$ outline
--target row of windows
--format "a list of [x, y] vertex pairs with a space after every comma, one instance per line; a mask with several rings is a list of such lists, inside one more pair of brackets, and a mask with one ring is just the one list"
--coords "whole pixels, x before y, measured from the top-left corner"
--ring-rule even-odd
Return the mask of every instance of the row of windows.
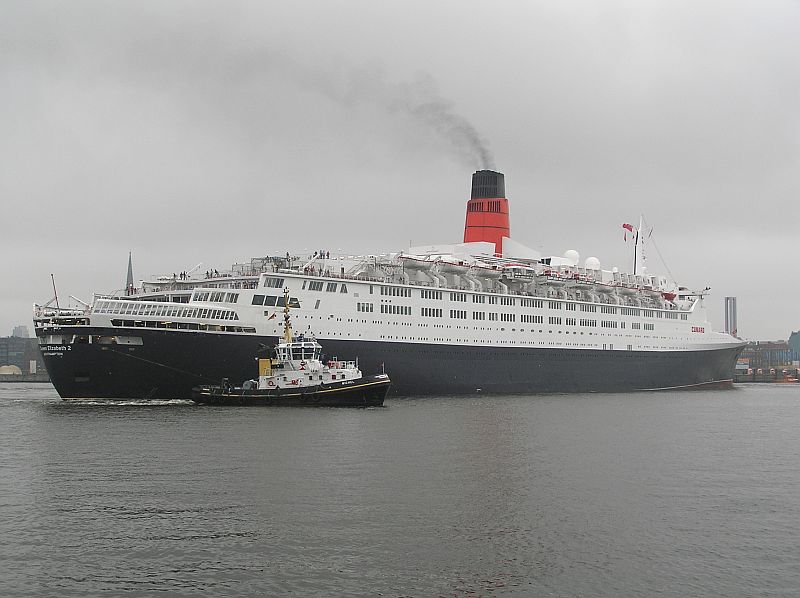
[[543, 300], [539, 299], [534, 299], [522, 298], [520, 300], [521, 306], [525, 307], [529, 307], [542, 308], [543, 306]]
[[[408, 306], [396, 306], [387, 304], [380, 306], [380, 313], [406, 315], [411, 315], [413, 309]], [[488, 318], [491, 321], [516, 322], [516, 314], [490, 312]], [[422, 307], [419, 314], [424, 317], [442, 317], [442, 309]], [[543, 315], [521, 314], [520, 321], [524, 323], [543, 323]], [[609, 321], [602, 321], [600, 325], [604, 328], [625, 328], [625, 322]], [[373, 303], [357, 303], [357, 312], [374, 312]], [[467, 319], [467, 312], [462, 310], [450, 310], [450, 318]], [[547, 321], [552, 325], [560, 325], [565, 321], [559, 316], [550, 316]], [[486, 312], [472, 311], [472, 320], [486, 320]], [[597, 320], [582, 319], [580, 326], [597, 327]], [[576, 325], [576, 318], [566, 318], [566, 325]], [[275, 297], [267, 297], [267, 305], [274, 305]], [[640, 329], [640, 324], [633, 322], [632, 329]], [[283, 307], [282, 298], [278, 298], [278, 306]]]
[[[256, 305], [283, 307], [285, 306], [285, 301], [284, 296], [254, 295], [251, 304]], [[295, 297], [289, 297], [289, 308], [300, 308], [300, 301]]]
[[194, 330], [225, 332], [248, 333], [255, 333], [256, 329], [252, 327], [247, 327], [189, 322], [169, 322], [150, 320], [145, 321], [137, 320], [130, 320], [112, 319], [111, 322], [113, 326], [157, 328], [164, 329], [171, 329]]
[[[347, 293], [348, 291], [345, 283], [341, 283], [341, 288], [339, 289], [339, 283], [333, 282], [328, 282], [326, 286], [322, 281], [308, 281], [308, 290], [313, 291], [322, 291], [325, 285], [325, 292], [336, 292], [338, 288], [341, 293]], [[304, 280], [303, 287], [304, 289], [306, 283]]]
[[173, 305], [163, 305], [145, 304], [138, 302], [125, 302], [101, 301], [94, 307], [94, 313], [164, 317], [197, 318], [208, 318], [230, 320], [239, 320], [237, 313], [231, 310], [181, 306]]
[[380, 304], [380, 313], [392, 314], [403, 315], [411, 315], [411, 307], [407, 306], [396, 305], [386, 304]]
[[203, 302], [219, 302], [236, 303], [238, 299], [239, 293], [222, 292], [214, 291], [216, 292], [204, 291], [195, 291], [193, 298], [194, 301]]
[[392, 287], [380, 286], [380, 295], [391, 296], [411, 297], [411, 289], [402, 287]]
[[264, 280], [264, 288], [283, 288], [285, 280], [282, 278], [266, 277]]
[[[666, 317], [672, 319], [678, 319], [678, 314], [674, 312], [663, 312], [644, 309], [620, 307], [611, 305], [600, 305], [601, 313], [629, 315], [653, 317]], [[411, 289], [394, 287], [381, 287], [381, 295], [411, 297]], [[564, 309], [568, 311], [576, 311], [579, 304], [559, 301], [548, 301], [548, 308], [553, 309]], [[488, 296], [488, 304], [498, 304], [498, 295], [488, 295], [472, 294], [472, 302], [478, 304], [485, 304]], [[443, 291], [420, 289], [420, 296], [423, 299], [443, 300]], [[540, 299], [520, 298], [520, 305], [524, 307], [544, 308], [544, 300]], [[506, 306], [516, 306], [516, 298], [508, 296], [499, 296], [499, 304]], [[467, 294], [457, 292], [450, 292], [450, 301], [467, 302]], [[580, 311], [587, 313], [596, 313], [598, 305], [594, 304], [580, 304]], [[309, 287], [313, 290], [321, 290], [323, 284], [319, 282], [311, 282], [312, 285], [318, 284], [319, 288]], [[688, 314], [680, 314], [683, 321], [688, 319]], [[334, 283], [329, 283], [329, 287]], [[343, 288], [342, 292], [346, 292]]]
[[539, 324], [543, 323], [543, 316], [539, 315], [521, 314], [521, 322], [526, 323], [539, 323]]

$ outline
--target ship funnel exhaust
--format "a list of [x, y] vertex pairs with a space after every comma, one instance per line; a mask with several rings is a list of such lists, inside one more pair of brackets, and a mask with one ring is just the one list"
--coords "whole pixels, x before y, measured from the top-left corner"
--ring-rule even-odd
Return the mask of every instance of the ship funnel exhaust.
[[464, 242], [492, 242], [495, 246], [496, 255], [502, 255], [502, 237], [510, 237], [508, 202], [505, 196], [505, 186], [504, 175], [499, 172], [488, 170], [481, 170], [473, 173], [472, 180], [471, 198], [467, 204], [466, 219], [464, 233]]

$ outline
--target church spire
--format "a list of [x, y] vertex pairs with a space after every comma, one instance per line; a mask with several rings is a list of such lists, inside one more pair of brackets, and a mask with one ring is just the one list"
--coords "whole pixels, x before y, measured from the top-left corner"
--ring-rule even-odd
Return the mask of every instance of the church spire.
[[129, 252], [129, 256], [127, 273], [126, 290], [126, 294], [132, 294], [134, 290], [134, 283], [132, 263], [132, 252]]

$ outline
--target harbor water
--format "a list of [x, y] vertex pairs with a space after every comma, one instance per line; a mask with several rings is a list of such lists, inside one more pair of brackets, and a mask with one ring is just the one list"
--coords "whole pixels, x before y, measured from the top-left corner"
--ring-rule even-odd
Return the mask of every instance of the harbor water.
[[800, 385], [742, 385], [731, 391], [550, 396], [492, 396], [388, 399], [383, 409], [216, 408], [177, 401], [151, 404], [61, 401], [51, 386], [43, 384], [0, 384], [0, 595], [5, 596], [393, 596], [800, 596]]

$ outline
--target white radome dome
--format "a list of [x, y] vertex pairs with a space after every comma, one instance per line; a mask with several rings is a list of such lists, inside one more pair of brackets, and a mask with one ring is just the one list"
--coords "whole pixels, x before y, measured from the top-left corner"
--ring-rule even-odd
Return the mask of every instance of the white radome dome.
[[579, 253], [575, 250], [569, 249], [564, 254], [564, 258], [568, 260], [573, 267], [577, 265], [579, 261], [580, 257]]
[[600, 270], [601, 266], [599, 259], [595, 257], [588, 257], [585, 262], [585, 268], [592, 270]]

